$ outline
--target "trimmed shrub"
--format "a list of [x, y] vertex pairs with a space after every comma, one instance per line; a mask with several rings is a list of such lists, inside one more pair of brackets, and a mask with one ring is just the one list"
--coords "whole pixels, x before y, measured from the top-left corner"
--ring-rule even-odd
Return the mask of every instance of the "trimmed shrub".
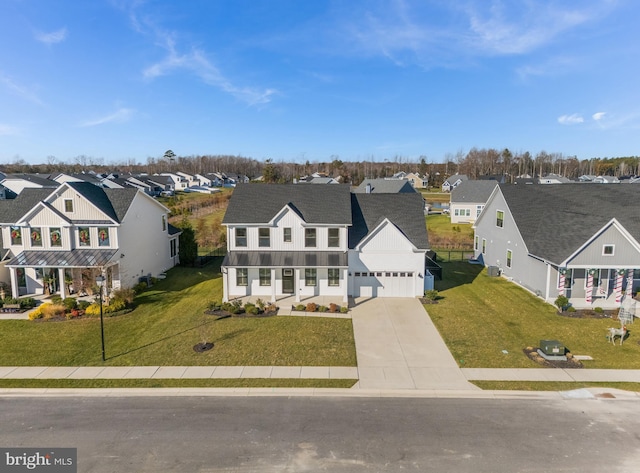
[[348, 307], [344, 306], [341, 306], [339, 310], [340, 310], [340, 313], [347, 313], [348, 311]]
[[305, 305], [301, 304], [297, 304], [295, 307], [295, 310], [298, 311], [304, 311], [305, 309]]
[[140, 282], [138, 283], [132, 287], [133, 290], [136, 295], [141, 293], [147, 289], [148, 287], [146, 282]]
[[318, 308], [318, 312], [327, 312], [328, 308], [326, 306], [322, 305], [321, 304]]
[[21, 308], [24, 309], [29, 309], [35, 307], [36, 303], [35, 299], [31, 297], [27, 297], [25, 298], [19, 299], [19, 303]]
[[121, 311], [127, 308], [127, 305], [125, 301], [121, 299], [112, 298], [109, 305], [104, 307], [103, 308], [103, 313], [106, 314], [113, 314], [113, 313]]
[[428, 290], [424, 292], [424, 294], [425, 298], [430, 301], [434, 301], [438, 299], [438, 295], [439, 295], [437, 290]]
[[100, 307], [99, 303], [93, 303], [91, 304], [85, 308], [85, 315], [90, 316], [98, 316], [100, 313]]
[[595, 313], [602, 314], [604, 311], [605, 310], [601, 307], [596, 307], [593, 309]]
[[63, 304], [67, 310], [68, 311], [70, 311], [77, 308], [77, 302], [76, 298], [73, 298], [69, 297], [71, 298], [66, 298], [63, 300]]
[[317, 304], [313, 303], [308, 303], [306, 306], [306, 311], [309, 312], [316, 312], [318, 307]]
[[77, 302], [77, 308], [80, 310], [86, 310], [87, 307], [92, 304], [88, 301], [84, 300], [80, 300], [78, 301]]
[[56, 304], [62, 304], [62, 298], [61, 296], [56, 294], [50, 298], [51, 303]]
[[576, 311], [575, 307], [571, 306], [569, 306], [567, 310], [567, 312], [576, 312]]
[[113, 291], [112, 296], [113, 299], [117, 299], [125, 301], [126, 305], [132, 305], [135, 298], [136, 293], [133, 288], [121, 288]]
[[569, 306], [569, 300], [566, 296], [562, 295], [561, 295], [559, 296], [558, 296], [554, 302], [554, 303], [558, 309], [558, 310], [563, 311]]
[[244, 308], [244, 311], [248, 314], [253, 315], [257, 315], [259, 312], [259, 308], [253, 304], [247, 303]]
[[43, 317], [42, 308], [42, 306], [41, 306], [30, 312], [28, 316], [29, 320], [33, 320], [40, 319]]
[[213, 311], [218, 311], [222, 309], [222, 305], [221, 301], [210, 301], [208, 304], [208, 310]]

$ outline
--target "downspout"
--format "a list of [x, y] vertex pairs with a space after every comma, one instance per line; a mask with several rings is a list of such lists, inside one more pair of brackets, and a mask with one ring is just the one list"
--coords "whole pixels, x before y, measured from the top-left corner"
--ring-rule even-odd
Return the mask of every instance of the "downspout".
[[549, 289], [551, 273], [551, 266], [548, 261], [547, 263], [546, 261], [547, 269], [547, 275], [545, 295], [545, 301], [548, 301], [549, 299]]

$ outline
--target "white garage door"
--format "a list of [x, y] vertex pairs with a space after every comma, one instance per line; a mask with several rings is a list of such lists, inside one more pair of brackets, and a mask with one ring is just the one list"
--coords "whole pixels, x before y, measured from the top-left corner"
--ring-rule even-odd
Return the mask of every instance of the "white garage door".
[[381, 272], [355, 272], [354, 283], [354, 297], [414, 297], [413, 291], [414, 283], [414, 272], [386, 271]]

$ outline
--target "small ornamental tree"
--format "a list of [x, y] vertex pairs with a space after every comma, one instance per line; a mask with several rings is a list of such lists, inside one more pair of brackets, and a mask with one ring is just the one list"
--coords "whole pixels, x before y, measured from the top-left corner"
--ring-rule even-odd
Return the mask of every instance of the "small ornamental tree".
[[194, 264], [197, 258], [198, 249], [194, 230], [185, 215], [178, 226], [182, 231], [179, 237], [179, 252], [180, 264], [185, 265], [190, 265]]
[[554, 302], [554, 303], [560, 312], [563, 312], [569, 305], [569, 300], [566, 296], [562, 295], [558, 296]]

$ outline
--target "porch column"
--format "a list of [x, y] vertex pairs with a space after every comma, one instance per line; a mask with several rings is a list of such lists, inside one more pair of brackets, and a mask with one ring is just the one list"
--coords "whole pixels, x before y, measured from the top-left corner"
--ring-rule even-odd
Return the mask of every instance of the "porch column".
[[58, 276], [60, 292], [60, 296], [63, 300], [67, 297], [65, 283], [65, 272], [64, 268], [58, 268]]
[[9, 268], [10, 270], [11, 289], [12, 293], [12, 298], [17, 299], [19, 296], [18, 280], [17, 276], [17, 272], [16, 268]]
[[270, 272], [271, 284], [271, 302], [274, 303], [276, 302], [276, 270], [275, 268], [271, 268]]
[[301, 288], [300, 279], [300, 270], [299, 268], [295, 268], [294, 273], [295, 282], [294, 280], [295, 297], [295, 302], [300, 302], [300, 293], [302, 286]]
[[228, 292], [228, 288], [229, 282], [228, 275], [229, 269], [227, 268], [222, 268], [223, 284], [223, 295], [222, 302], [227, 302], [229, 301]]
[[615, 303], [619, 305], [622, 301], [622, 297], [623, 293], [622, 289], [623, 281], [625, 270], [623, 269], [619, 269], [615, 270], [616, 276], [614, 290], [616, 296]]
[[589, 304], [593, 303], [592, 302], [593, 294], [593, 278], [596, 270], [591, 269], [587, 269], [587, 280], [586, 287], [585, 302]]
[[558, 284], [558, 292], [559, 296], [564, 296], [565, 294], [565, 289], [566, 275], [567, 269], [565, 268], [558, 268], [559, 275]]
[[344, 303], [348, 303], [348, 289], [349, 285], [348, 274], [348, 268], [346, 268], [342, 270], [342, 282], [344, 286], [343, 289], [343, 301]]
[[628, 269], [627, 272], [627, 278], [626, 297], [627, 297], [631, 298], [633, 294], [633, 280], [634, 270], [632, 269]]

